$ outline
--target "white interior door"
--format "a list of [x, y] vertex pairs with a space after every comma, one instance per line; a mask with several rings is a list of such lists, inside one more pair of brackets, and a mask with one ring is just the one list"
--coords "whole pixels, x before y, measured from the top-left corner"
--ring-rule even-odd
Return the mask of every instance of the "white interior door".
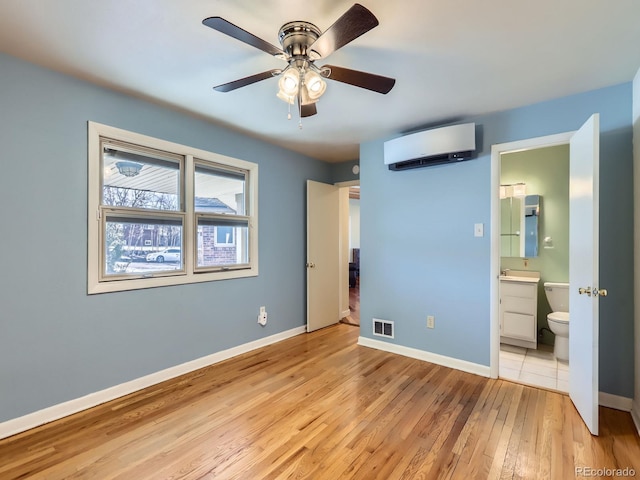
[[310, 332], [337, 323], [340, 319], [339, 290], [339, 242], [340, 238], [339, 223], [339, 188], [335, 186], [308, 180], [307, 182], [307, 331]]
[[599, 114], [594, 114], [572, 137], [570, 143], [570, 329], [569, 337], [570, 347], [569, 357], [570, 373], [569, 387], [570, 397], [592, 434], [598, 435], [598, 402], [599, 380], [598, 376], [599, 300], [598, 290], [599, 268], [599, 198]]

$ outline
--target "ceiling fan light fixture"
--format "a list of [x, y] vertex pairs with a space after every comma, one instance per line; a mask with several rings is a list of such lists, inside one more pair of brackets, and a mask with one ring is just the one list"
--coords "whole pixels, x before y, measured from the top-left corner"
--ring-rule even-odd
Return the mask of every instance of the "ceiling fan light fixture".
[[304, 84], [300, 86], [299, 92], [299, 96], [298, 100], [300, 105], [308, 105], [317, 101], [317, 99], [313, 99], [309, 94], [308, 87]]
[[294, 99], [297, 94], [300, 81], [300, 74], [296, 68], [287, 68], [280, 78], [279, 83], [279, 90], [278, 97], [282, 99], [281, 94], [286, 97], [294, 97]]
[[300, 118], [317, 115], [316, 102], [325, 93], [327, 86], [325, 80], [329, 79], [383, 94], [387, 93], [394, 87], [395, 79], [360, 71], [330, 65], [316, 66], [315, 62], [324, 58], [368, 32], [380, 23], [373, 13], [357, 2], [323, 32], [315, 25], [306, 21], [295, 21], [286, 23], [280, 28], [278, 36], [282, 48], [279, 48], [222, 18], [217, 16], [205, 18], [202, 23], [206, 26], [285, 61], [287, 65], [284, 70], [274, 69], [215, 86], [214, 90], [220, 92], [228, 92], [280, 75], [277, 97], [287, 103], [290, 112], [291, 106], [297, 102]]
[[288, 95], [284, 93], [283, 93], [281, 89], [277, 94], [277, 97], [283, 101], [287, 103], [292, 104], [295, 102], [296, 96], [294, 95]]
[[322, 78], [316, 71], [310, 69], [305, 72], [305, 85], [310, 99], [314, 101], [318, 99], [323, 95], [326, 90], [326, 82]]
[[288, 76], [283, 78], [283, 84], [282, 86], [283, 90], [288, 92], [290, 91], [294, 92], [297, 87], [297, 81], [292, 78], [294, 77], [290, 76]]

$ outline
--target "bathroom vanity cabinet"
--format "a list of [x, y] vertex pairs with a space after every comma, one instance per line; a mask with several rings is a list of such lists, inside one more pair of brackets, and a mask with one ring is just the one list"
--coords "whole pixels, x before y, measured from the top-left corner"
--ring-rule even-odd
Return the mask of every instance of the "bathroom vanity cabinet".
[[537, 349], [537, 294], [539, 277], [513, 277], [505, 276], [500, 278], [500, 342], [507, 344], [533, 349]]

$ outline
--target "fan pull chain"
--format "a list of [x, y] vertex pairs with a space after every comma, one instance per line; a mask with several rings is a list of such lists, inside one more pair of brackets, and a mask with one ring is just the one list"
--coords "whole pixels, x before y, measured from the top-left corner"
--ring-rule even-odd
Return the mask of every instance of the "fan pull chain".
[[288, 104], [288, 112], [287, 119], [290, 120], [291, 120], [292, 117], [291, 112], [291, 102], [287, 102]]
[[299, 88], [298, 93], [298, 108], [299, 118], [299, 122], [298, 126], [301, 131], [302, 128], [302, 104], [301, 102], [302, 98], [301, 91]]

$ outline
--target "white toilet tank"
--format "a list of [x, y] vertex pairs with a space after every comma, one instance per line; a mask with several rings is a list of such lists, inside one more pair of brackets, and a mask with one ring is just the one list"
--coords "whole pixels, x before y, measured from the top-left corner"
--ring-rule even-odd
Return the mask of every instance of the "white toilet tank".
[[553, 312], [569, 312], [569, 283], [563, 283], [545, 282], [544, 287], [545, 293]]

